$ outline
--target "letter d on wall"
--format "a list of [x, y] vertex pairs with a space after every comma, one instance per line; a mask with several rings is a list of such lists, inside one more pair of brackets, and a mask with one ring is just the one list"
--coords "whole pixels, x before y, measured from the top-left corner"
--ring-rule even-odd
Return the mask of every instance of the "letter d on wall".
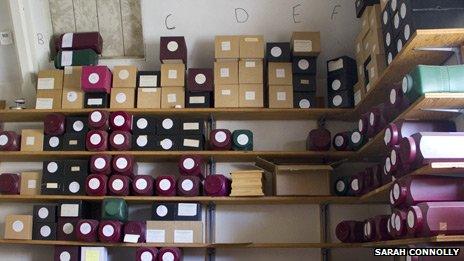
[[249, 17], [249, 15], [245, 9], [241, 8], [235, 8], [235, 16], [237, 23], [244, 23], [248, 21]]

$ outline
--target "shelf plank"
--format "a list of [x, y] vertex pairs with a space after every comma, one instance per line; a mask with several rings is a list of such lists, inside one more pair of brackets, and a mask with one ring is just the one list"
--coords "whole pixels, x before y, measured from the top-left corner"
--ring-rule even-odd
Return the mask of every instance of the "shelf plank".
[[366, 95], [365, 99], [355, 108], [351, 116], [357, 119], [361, 114], [366, 112], [372, 107], [386, 100], [387, 94], [389, 90], [388, 86], [399, 81], [416, 66], [420, 64], [429, 65], [441, 65], [453, 54], [448, 52], [426, 51], [416, 49], [430, 47], [458, 47], [464, 44], [464, 28], [456, 29], [435, 29], [417, 30], [399, 54], [395, 58], [391, 64], [386, 68], [377, 81], [373, 83], [371, 89]]
[[459, 235], [447, 236], [441, 235], [439, 236], [429, 237], [415, 238], [399, 239], [386, 241], [372, 242], [361, 244], [365, 247], [382, 247], [401, 246], [418, 245], [435, 244], [458, 243], [464, 243], [464, 235]]

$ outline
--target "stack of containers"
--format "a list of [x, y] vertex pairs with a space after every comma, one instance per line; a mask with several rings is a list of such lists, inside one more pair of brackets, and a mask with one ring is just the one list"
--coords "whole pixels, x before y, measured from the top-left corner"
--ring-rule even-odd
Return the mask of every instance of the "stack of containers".
[[243, 36], [240, 36], [239, 43], [240, 56], [238, 77], [239, 79], [239, 107], [256, 107], [260, 108], [264, 106], [263, 102], [264, 98], [263, 78], [264, 46], [264, 40], [262, 35], [247, 35]]
[[67, 66], [75, 66], [94, 65], [98, 64], [98, 54], [102, 53], [103, 40], [99, 32], [83, 32], [79, 33], [64, 33], [55, 39], [55, 48], [57, 52], [54, 62], [56, 69], [62, 69]]
[[356, 61], [352, 58], [345, 56], [341, 56], [343, 57], [336, 58], [327, 62], [327, 79], [328, 101], [329, 107], [334, 108], [350, 108], [354, 106], [354, 85], [357, 81], [357, 72]]
[[172, 37], [160, 37], [160, 58], [161, 64], [161, 84], [162, 88], [161, 97], [161, 108], [185, 108], [185, 87], [187, 56], [187, 48], [185, 38], [181, 36], [174, 36]]
[[60, 109], [62, 105], [63, 81], [63, 70], [52, 69], [50, 70], [43, 70], [38, 73], [37, 90], [36, 105], [35, 109]]
[[268, 64], [268, 108], [293, 108], [294, 102], [293, 94], [294, 86], [295, 78], [292, 79], [291, 56], [290, 43], [280, 42], [272, 42], [266, 44], [266, 56]]
[[53, 204], [48, 205], [35, 205], [33, 208], [33, 235], [32, 240], [57, 240], [57, 206]]
[[139, 71], [137, 74], [136, 87], [137, 85], [137, 108], [146, 108], [157, 109], [161, 108], [161, 71]]
[[122, 109], [133, 108], [135, 107], [136, 93], [137, 66], [115, 66], [112, 71], [113, 75], [112, 88], [110, 103], [110, 108], [117, 108]]
[[44, 134], [43, 151], [59, 151], [63, 150], [68, 151], [81, 151], [85, 150], [85, 137], [89, 129], [87, 123], [87, 119], [84, 117], [70, 117], [66, 118], [63, 114], [54, 113], [46, 115], [44, 122]]
[[41, 194], [46, 195], [85, 195], [85, 183], [88, 173], [88, 160], [82, 160], [74, 159], [67, 161], [58, 160], [44, 161], [43, 163], [43, 167], [41, 187]]
[[62, 105], [61, 105], [63, 109], [80, 109], [84, 108], [84, 93], [82, 89], [81, 83], [82, 71], [82, 66], [66, 66], [64, 69], [63, 92], [62, 99]]
[[213, 107], [214, 101], [213, 102], [214, 82], [214, 78], [213, 69], [209, 68], [189, 68], [188, 71], [187, 87], [185, 108], [208, 108]]
[[109, 102], [109, 95], [111, 91], [112, 83], [112, 74], [110, 70], [107, 66], [82, 66], [81, 87], [84, 92], [84, 108], [108, 108], [110, 103]]

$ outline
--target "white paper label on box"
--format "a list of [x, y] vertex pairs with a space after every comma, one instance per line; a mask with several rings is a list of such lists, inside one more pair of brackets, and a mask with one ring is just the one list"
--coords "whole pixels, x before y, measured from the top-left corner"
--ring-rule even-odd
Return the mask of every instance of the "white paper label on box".
[[372, 79], [376, 77], [376, 72], [375, 67], [372, 67], [370, 70], [370, 78]]
[[200, 142], [199, 140], [189, 139], [184, 139], [183, 142], [183, 146], [186, 147], [191, 147], [198, 148], [200, 146]]
[[229, 68], [220, 68], [220, 77], [225, 78], [225, 77], [229, 77]]
[[77, 92], [73, 91], [69, 91], [68, 93], [67, 91], [66, 97], [67, 101], [73, 103], [71, 102], [75, 102], [78, 98]]
[[83, 121], [79, 120], [78, 120], [74, 122], [73, 125], [73, 130], [77, 132], [79, 132], [83, 130], [84, 126], [84, 125]]
[[141, 75], [139, 78], [139, 87], [157, 87], [157, 75]]
[[187, 179], [185, 180], [183, 180], [181, 184], [182, 189], [186, 191], [190, 191], [192, 190], [194, 185], [192, 181]]
[[140, 88], [138, 89], [145, 93], [154, 93], [158, 91], [158, 88]]
[[77, 204], [61, 204], [60, 212], [60, 216], [63, 217], [78, 217], [79, 215], [79, 205]]
[[132, 234], [126, 234], [125, 233], [123, 242], [128, 243], [137, 243], [140, 237], [140, 235]]
[[146, 180], [144, 179], [138, 179], [135, 183], [136, 188], [140, 190], [143, 190], [147, 188], [148, 184]]
[[311, 107], [310, 101], [307, 99], [301, 99], [299, 102], [299, 107], [302, 108], [306, 109]]
[[205, 97], [203, 96], [192, 96], [194, 97], [189, 97], [189, 103], [192, 104], [204, 104], [205, 102]]
[[328, 64], [328, 71], [330, 72], [335, 71], [341, 69], [343, 69], [344, 68], [343, 63], [343, 59], [341, 58], [339, 59], [334, 61], [330, 61]]
[[246, 42], [257, 42], [260, 40], [258, 38], [254, 37], [247, 37], [243, 40]]
[[126, 94], [121, 92], [122, 93], [117, 93], [115, 98], [116, 102], [121, 104], [126, 102], [127, 98]]
[[137, 137], [136, 142], [137, 146], [141, 147], [145, 147], [148, 143], [148, 139], [147, 137], [149, 136], [145, 135], [141, 135]]
[[71, 66], [66, 66], [64, 69], [64, 74], [67, 75], [71, 75], [73, 72], [73, 67]]
[[100, 186], [100, 181], [96, 178], [91, 178], [88, 183], [89, 188], [93, 190], [95, 190], [99, 188]]
[[29, 145], [30, 146], [35, 144], [35, 137], [31, 136], [33, 137], [30, 136], [28, 137], [26, 137], [26, 145]]
[[168, 70], [168, 78], [171, 79], [177, 79], [177, 70]]
[[105, 237], [109, 237], [113, 235], [114, 233], [114, 228], [113, 226], [108, 224], [108, 225], [103, 226], [102, 230], [103, 234]]
[[276, 69], [275, 74], [276, 72], [276, 78], [285, 78], [285, 69]]
[[225, 41], [221, 42], [221, 50], [224, 51], [230, 51], [231, 49], [231, 42], [229, 41]]
[[361, 102], [362, 96], [361, 90], [359, 90], [355, 92], [354, 97], [354, 101], [355, 105], [359, 104]]
[[0, 135], [0, 145], [2, 146], [6, 145], [9, 139], [8, 138], [6, 135]]
[[121, 170], [125, 169], [128, 165], [128, 162], [126, 158], [120, 157], [122, 158], [118, 158], [116, 161], [116, 166]]
[[45, 207], [41, 207], [38, 211], [38, 216], [42, 219], [46, 219], [44, 218], [48, 217], [49, 213], [48, 209]]
[[245, 94], [245, 100], [254, 100], [256, 99], [256, 95], [255, 91], [246, 91]]
[[22, 231], [24, 229], [24, 225], [22, 221], [18, 220], [17, 219], [14, 223], [13, 221], [12, 228], [13, 230], [18, 233]]
[[280, 47], [276, 46], [275, 46], [273, 47], [272, 47], [270, 52], [273, 57], [280, 57], [282, 54], [282, 49]]
[[98, 169], [101, 170], [106, 166], [106, 160], [103, 158], [100, 157], [95, 160], [93, 165]]
[[71, 48], [73, 45], [73, 33], [65, 33], [62, 38], [62, 46], [60, 47], [65, 48]]
[[159, 205], [156, 209], [156, 215], [158, 215], [160, 217], [164, 217], [168, 214], [168, 210], [166, 206], [164, 205]]
[[194, 233], [193, 230], [174, 230], [174, 243], [193, 243], [193, 237]]
[[166, 234], [165, 230], [157, 229], [150, 229], [146, 231], [146, 242], [149, 243], [165, 243], [166, 241], [166, 239], [165, 234]]
[[78, 143], [78, 141], [76, 140], [70, 140], [68, 144], [71, 145], [77, 145]]
[[130, 74], [128, 70], [126, 69], [122, 69], [124, 70], [119, 71], [118, 76], [121, 80], [125, 80], [129, 78]]
[[40, 78], [38, 79], [37, 88], [39, 90], [47, 90], [54, 89], [54, 78]]
[[256, 62], [254, 61], [246, 61], [245, 63], [245, 67], [248, 68], [255, 68], [256, 66]]
[[37, 186], [37, 180], [28, 180], [27, 183], [27, 188], [30, 189], [35, 189]]
[[71, 193], [75, 194], [75, 193], [79, 192], [80, 188], [80, 184], [76, 181], [74, 181], [70, 183], [68, 187], [68, 189]]
[[165, 138], [167, 139], [163, 139], [160, 143], [161, 147], [165, 150], [168, 150], [172, 148], [173, 146], [173, 141], [171, 139]]
[[207, 78], [206, 77], [203, 73], [200, 73], [196, 75], [194, 79], [197, 84], [201, 85], [205, 83]]
[[223, 90], [221, 91], [221, 95], [228, 96], [232, 95], [231, 94], [231, 90], [229, 89], [225, 90]]
[[168, 41], [167, 48], [170, 52], [174, 52], [177, 51], [179, 46], [177, 42], [175, 41], [170, 41], [169, 43]]
[[176, 94], [169, 94], [168, 93], [167, 98], [168, 103], [175, 103], [177, 102], [177, 98]]
[[294, 40], [294, 44], [293, 48], [295, 52], [312, 52], [313, 48], [312, 45], [312, 41], [310, 40]]
[[121, 191], [122, 190], [124, 186], [124, 182], [120, 179], [115, 179], [112, 183], [111, 185], [113, 189], [117, 191]]
[[98, 105], [102, 105], [103, 101], [103, 99], [101, 98], [91, 98], [87, 100], [87, 105], [98, 106]]
[[55, 173], [58, 169], [58, 164], [55, 162], [50, 162], [47, 166], [47, 171], [51, 173]]
[[277, 92], [277, 100], [280, 101], [286, 101], [286, 92]]
[[36, 109], [53, 109], [53, 98], [37, 98], [36, 101]]
[[248, 144], [249, 141], [249, 137], [245, 134], [240, 134], [237, 138], [237, 143], [240, 145], [244, 146], [244, 145]]
[[198, 122], [185, 122], [187, 123], [183, 123], [183, 130], [198, 130], [200, 127]]
[[178, 215], [181, 216], [187, 216], [192, 217], [197, 215], [197, 204], [191, 203], [179, 203], [178, 206]]
[[71, 255], [68, 251], [65, 251], [61, 252], [59, 257], [59, 261], [70, 261], [71, 259]]
[[73, 51], [62, 51], [61, 56], [61, 66], [68, 66], [72, 65]]
[[123, 144], [125, 140], [125, 136], [122, 134], [119, 133], [117, 134], [113, 137], [113, 142], [117, 145], [121, 145]]
[[40, 235], [45, 238], [49, 236], [50, 236], [51, 232], [51, 228], [47, 225], [45, 225], [41, 227], [40, 230]]

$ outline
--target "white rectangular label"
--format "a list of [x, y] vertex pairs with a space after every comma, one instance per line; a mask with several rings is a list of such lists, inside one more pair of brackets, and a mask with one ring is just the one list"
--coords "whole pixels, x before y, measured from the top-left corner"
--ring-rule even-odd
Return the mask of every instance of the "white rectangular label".
[[35, 189], [37, 186], [37, 180], [28, 180], [27, 183], [27, 188], [30, 189]]
[[195, 97], [189, 97], [189, 103], [192, 104], [204, 104], [205, 102], [205, 97], [203, 96], [195, 96], [197, 97], [193, 96]]
[[177, 79], [177, 70], [168, 70], [168, 78], [171, 79]]
[[53, 109], [53, 98], [37, 98], [36, 101], [36, 109]]
[[370, 77], [371, 79], [375, 78], [376, 74], [375, 66], [374, 68], [373, 66], [370, 70]]
[[431, 164], [431, 168], [437, 169], [444, 168], [464, 168], [464, 162], [434, 162], [432, 163]]
[[26, 140], [26, 145], [34, 145], [35, 143], [35, 137], [31, 136], [33, 137], [27, 137]]
[[199, 140], [189, 139], [184, 139], [183, 142], [183, 146], [185, 147], [189, 147], [198, 148], [200, 146], [200, 142]]
[[229, 41], [225, 41], [221, 42], [221, 50], [224, 51], [230, 51], [231, 49], [231, 42]]
[[58, 183], [46, 183], [46, 188], [53, 189], [57, 189], [58, 187]]
[[[79, 172], [80, 171], [80, 167], [78, 166], [72, 166], [71, 169], [72, 172]], [[77, 141], [76, 139], [76, 143], [77, 145]]]
[[246, 42], [257, 42], [260, 40], [258, 38], [254, 37], [247, 37], [243, 40]]
[[248, 91], [246, 92], [245, 93], [245, 100], [255, 100], [255, 91]]
[[293, 48], [295, 52], [311, 52], [313, 49], [312, 45], [312, 41], [310, 40], [294, 40], [294, 44]]
[[103, 103], [103, 99], [101, 98], [91, 98], [87, 100], [87, 105], [102, 105]]
[[64, 69], [64, 74], [67, 75], [71, 75], [73, 72], [73, 67], [71, 66], [66, 66]]
[[72, 65], [73, 51], [62, 51], [61, 56], [61, 66], [68, 66]]
[[140, 88], [141, 91], [147, 93], [157, 92], [158, 90], [158, 88]]
[[224, 78], [229, 77], [229, 68], [220, 68], [220, 77]]
[[193, 243], [193, 230], [174, 230], [174, 243]]
[[341, 58], [339, 59], [334, 61], [330, 61], [328, 64], [328, 71], [330, 72], [335, 71], [341, 69], [343, 69], [344, 65], [343, 67], [343, 59]]
[[146, 231], [146, 242], [149, 243], [165, 243], [166, 241], [166, 232], [165, 230], [151, 229]]
[[[452, 135], [427, 134], [427, 136], [422, 136], [419, 146], [420, 150], [419, 151], [422, 155], [424, 159], [459, 159], [464, 158], [464, 150], [461, 149], [464, 147], [464, 139], [460, 136], [456, 135], [452, 133], [448, 133]], [[441, 148], [446, 148], [444, 149], [437, 149], [437, 145]]]
[[157, 84], [157, 75], [140, 75], [139, 78], [139, 87], [158, 87]]
[[231, 90], [227, 89], [229, 90], [223, 90], [221, 91], [221, 95], [223, 95], [227, 96], [231, 95]]
[[183, 123], [183, 130], [198, 130], [200, 128], [199, 123], [195, 122], [190, 122], [192, 123]]
[[126, 234], [125, 233], [123, 242], [128, 243], [137, 243], [140, 237], [140, 235], [130, 234]]
[[62, 38], [62, 48], [71, 48], [73, 45], [73, 33], [65, 33]]
[[37, 88], [39, 90], [47, 90], [54, 89], [54, 78], [40, 78], [38, 79]]
[[197, 204], [189, 203], [179, 203], [178, 206], [178, 216], [187, 216], [192, 217], [197, 215]]
[[276, 72], [276, 78], [285, 78], [285, 69], [276, 69], [275, 74]]
[[168, 103], [175, 103], [177, 102], [177, 98], [176, 94], [169, 94], [168, 93], [167, 98]]
[[277, 100], [280, 101], [286, 101], [286, 92], [277, 92]]
[[79, 215], [79, 205], [77, 204], [61, 204], [60, 212], [60, 216], [63, 217], [78, 217]]
[[250, 68], [254, 68], [256, 67], [256, 63], [253, 61], [246, 61], [245, 63], [245, 67]]
[[76, 140], [69, 140], [68, 144], [71, 145], [77, 145], [78, 143], [78, 141]]
[[355, 105], [358, 105], [361, 101], [362, 97], [362, 93], [361, 90], [359, 90], [355, 92], [354, 97], [354, 101]]

